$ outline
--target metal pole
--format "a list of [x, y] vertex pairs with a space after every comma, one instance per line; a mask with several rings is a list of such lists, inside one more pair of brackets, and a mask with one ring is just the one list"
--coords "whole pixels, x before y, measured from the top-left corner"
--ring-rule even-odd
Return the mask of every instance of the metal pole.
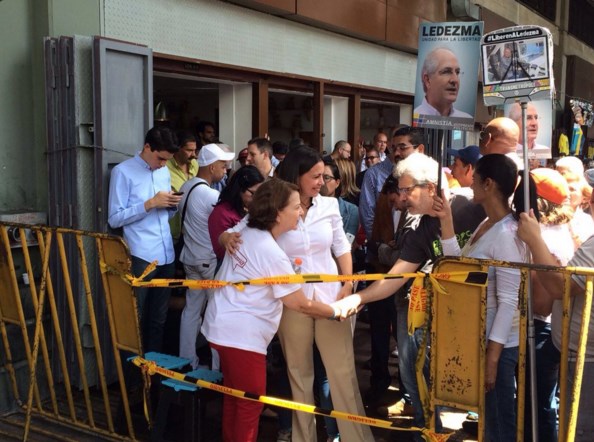
[[[536, 366], [535, 343], [535, 333], [533, 315], [532, 297], [531, 274], [529, 273], [526, 281], [527, 287], [527, 320], [528, 352], [530, 372], [531, 412], [532, 442], [538, 442], [538, 402], [536, 386]], [[523, 156], [524, 167], [523, 176], [524, 211], [529, 213], [530, 207], [528, 146], [527, 141], [526, 112], [528, 103], [522, 100], [521, 105], [522, 116]]]

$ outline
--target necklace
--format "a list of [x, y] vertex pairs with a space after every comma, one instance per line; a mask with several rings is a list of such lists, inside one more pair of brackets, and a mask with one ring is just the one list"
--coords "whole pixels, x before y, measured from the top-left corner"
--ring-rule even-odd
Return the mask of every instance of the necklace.
[[300, 204], [303, 208], [305, 210], [309, 209], [311, 207], [313, 203], [311, 199], [309, 200], [309, 204], [306, 204], [301, 201]]

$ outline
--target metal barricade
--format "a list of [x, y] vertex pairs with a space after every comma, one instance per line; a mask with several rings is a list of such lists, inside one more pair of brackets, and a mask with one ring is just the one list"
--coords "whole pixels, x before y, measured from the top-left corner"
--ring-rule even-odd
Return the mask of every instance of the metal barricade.
[[[120, 355], [121, 350], [142, 354], [136, 302], [132, 286], [118, 275], [130, 273], [130, 256], [127, 246], [120, 237], [69, 229], [6, 223], [0, 223], [0, 286], [3, 292], [0, 296], [0, 332], [5, 353], [3, 359], [14, 399], [25, 416], [23, 427], [23, 441], [30, 436], [33, 414], [85, 431], [119, 439], [135, 438]], [[23, 350], [15, 346], [24, 346], [29, 378], [25, 394], [21, 394], [12, 354]], [[19, 283], [8, 233], [9, 229], [20, 238], [26, 285]], [[114, 423], [114, 405], [119, 406], [125, 418], [127, 434], [119, 434]], [[114, 376], [106, 371], [106, 365], [113, 366], [114, 362], [120, 394], [109, 391], [107, 379]], [[10, 342], [7, 331], [9, 327], [19, 327], [23, 342]], [[30, 254], [38, 248], [41, 264], [36, 269]], [[32, 305], [34, 321], [27, 320], [25, 312], [29, 301]], [[60, 436], [38, 426], [34, 431], [51, 436]], [[28, 247], [31, 232], [38, 242], [36, 246]], [[90, 337], [82, 336], [82, 327], [90, 329]], [[100, 268], [88, 268], [88, 261], [100, 264]], [[99, 274], [100, 284], [92, 283], [94, 276]], [[91, 356], [84, 348], [92, 347]], [[112, 339], [100, 339], [108, 334]], [[99, 394], [100, 400], [93, 400]]]
[[[484, 417], [484, 380], [486, 345], [486, 289], [445, 281], [439, 281], [447, 294], [432, 292], [430, 303], [431, 307], [431, 349], [430, 408], [440, 405], [477, 412], [480, 417]], [[446, 257], [437, 261], [432, 273], [445, 273], [453, 271], [485, 271], [490, 267], [514, 268], [521, 271], [521, 282], [518, 307], [520, 312], [519, 369], [517, 396], [518, 409], [517, 420], [517, 441], [524, 441], [524, 411], [530, 400], [525, 397], [527, 340], [527, 280], [532, 270], [563, 273], [565, 290], [563, 296], [562, 342], [560, 372], [559, 441], [573, 441], [575, 436], [582, 378], [592, 303], [592, 291], [594, 276], [594, 268], [556, 267], [458, 257]], [[572, 274], [586, 277], [585, 298], [577, 351], [577, 359], [572, 391], [567, 392], [570, 332], [570, 283]], [[479, 417], [479, 441], [484, 439], [484, 421]]]

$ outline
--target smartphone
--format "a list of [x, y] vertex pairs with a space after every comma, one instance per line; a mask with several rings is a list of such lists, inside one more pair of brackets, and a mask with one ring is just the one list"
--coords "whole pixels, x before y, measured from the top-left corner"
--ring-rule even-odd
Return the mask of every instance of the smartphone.
[[176, 196], [180, 196], [184, 194], [184, 192], [179, 192], [180, 191], [176, 192], [171, 193]]

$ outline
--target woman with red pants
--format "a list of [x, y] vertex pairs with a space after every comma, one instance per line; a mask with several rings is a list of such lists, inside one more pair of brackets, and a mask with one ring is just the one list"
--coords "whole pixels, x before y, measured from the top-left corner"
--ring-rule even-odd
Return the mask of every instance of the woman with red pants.
[[[299, 284], [278, 285], [247, 285], [241, 291], [232, 285], [216, 290], [206, 310], [202, 332], [209, 342], [219, 353], [225, 386], [259, 395], [265, 395], [266, 379], [266, 349], [278, 328], [284, 306], [290, 309], [318, 318], [334, 319], [354, 312], [341, 312], [340, 303], [329, 305], [306, 298]], [[295, 273], [290, 260], [277, 244], [276, 239], [282, 234], [296, 228], [302, 212], [297, 186], [273, 178], [260, 186], [254, 195], [246, 228], [242, 232], [242, 241], [234, 255], [225, 254], [218, 278], [230, 281], [240, 281]], [[257, 440], [259, 417], [264, 404], [226, 395], [223, 404], [223, 442], [248, 442]]]

